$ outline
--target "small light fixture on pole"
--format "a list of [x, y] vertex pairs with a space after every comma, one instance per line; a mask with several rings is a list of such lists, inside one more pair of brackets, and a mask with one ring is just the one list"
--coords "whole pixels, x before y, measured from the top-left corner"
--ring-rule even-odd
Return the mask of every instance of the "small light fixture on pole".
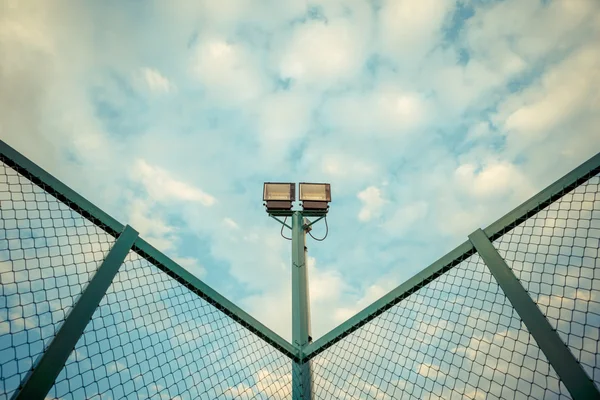
[[310, 211], [311, 213], [320, 212], [326, 215], [331, 199], [330, 184], [324, 183], [300, 183], [300, 199], [302, 202], [303, 211]]
[[283, 183], [265, 182], [263, 189], [263, 200], [268, 212], [275, 211], [291, 211], [292, 203], [296, 200], [295, 195], [295, 183]]
[[[313, 224], [324, 218], [327, 227], [326, 218], [331, 200], [330, 183], [300, 183], [300, 199], [302, 203], [302, 210], [293, 210], [292, 207], [295, 200], [295, 183], [280, 183], [266, 182], [263, 189], [263, 199], [268, 214], [282, 224], [282, 237], [284, 226], [292, 230], [292, 238], [285, 238], [292, 241], [292, 341], [300, 353], [312, 341], [310, 321], [310, 305], [308, 285], [308, 272], [306, 262], [307, 257], [306, 236], [307, 231], [314, 238], [310, 232]], [[312, 399], [312, 377], [310, 361], [303, 364], [293, 363], [292, 383], [294, 400], [301, 399], [308, 400]], [[286, 223], [288, 217], [292, 217], [291, 226]], [[306, 217], [319, 217], [311, 222]], [[321, 241], [325, 239], [327, 232], [322, 239], [314, 239]], [[283, 221], [276, 217], [286, 217]]]

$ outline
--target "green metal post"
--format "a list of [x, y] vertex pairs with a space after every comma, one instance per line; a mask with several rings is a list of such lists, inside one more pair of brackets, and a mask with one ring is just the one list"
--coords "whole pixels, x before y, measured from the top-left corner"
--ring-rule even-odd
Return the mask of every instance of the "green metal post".
[[[302, 351], [311, 341], [310, 322], [310, 306], [308, 290], [308, 274], [306, 260], [306, 233], [304, 225], [304, 218], [301, 211], [295, 211], [292, 216], [292, 339], [294, 344]], [[311, 374], [310, 361], [299, 363], [294, 361], [293, 366], [292, 380], [293, 388], [293, 400], [308, 400], [312, 399], [312, 378]]]

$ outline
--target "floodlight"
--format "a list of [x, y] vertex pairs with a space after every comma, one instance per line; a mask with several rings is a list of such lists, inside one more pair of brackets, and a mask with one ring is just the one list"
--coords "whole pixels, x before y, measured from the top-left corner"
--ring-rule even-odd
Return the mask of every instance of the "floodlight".
[[300, 183], [300, 198], [304, 210], [327, 211], [329, 202], [331, 201], [330, 184], [326, 183]]
[[266, 182], [264, 184], [263, 195], [263, 199], [266, 203], [267, 211], [276, 210], [291, 210], [293, 201], [295, 201], [295, 183], [282, 183]]

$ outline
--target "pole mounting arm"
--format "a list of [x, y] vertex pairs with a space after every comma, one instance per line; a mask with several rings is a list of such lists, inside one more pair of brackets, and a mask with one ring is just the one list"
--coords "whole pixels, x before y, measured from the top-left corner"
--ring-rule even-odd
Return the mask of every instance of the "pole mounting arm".
[[312, 226], [313, 225], [322, 219], [326, 218], [326, 216], [324, 215], [322, 216], [321, 216], [315, 220], [309, 223], [310, 224], [305, 224], [304, 227], [305, 231], [309, 231]]
[[292, 230], [292, 227], [286, 223], [275, 216], [271, 214], [268, 215], [277, 221], [284, 226], [291, 230]]

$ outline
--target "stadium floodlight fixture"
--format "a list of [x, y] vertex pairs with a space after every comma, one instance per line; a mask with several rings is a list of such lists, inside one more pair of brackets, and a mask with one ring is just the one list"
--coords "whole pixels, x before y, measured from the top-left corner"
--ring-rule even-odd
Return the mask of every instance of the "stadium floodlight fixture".
[[302, 182], [300, 185], [300, 199], [302, 203], [303, 210], [310, 211], [314, 211], [327, 212], [329, 204], [331, 201], [331, 195], [330, 184], [326, 183], [308, 183]]
[[296, 200], [295, 195], [295, 183], [288, 183], [266, 182], [265, 181], [263, 191], [263, 200], [268, 212], [273, 211], [289, 211], [292, 207], [292, 203]]

